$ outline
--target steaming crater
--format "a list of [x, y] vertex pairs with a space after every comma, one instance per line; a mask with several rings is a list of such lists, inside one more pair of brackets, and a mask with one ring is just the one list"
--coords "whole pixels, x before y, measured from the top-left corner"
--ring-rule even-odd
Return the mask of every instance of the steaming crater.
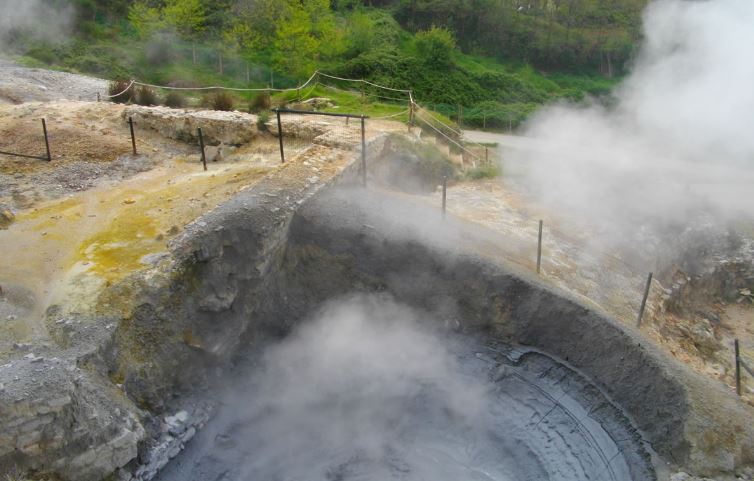
[[654, 479], [651, 468], [637, 468], [636, 453], [644, 453], [641, 441], [619, 411], [579, 374], [543, 354], [516, 349], [491, 341], [480, 333], [450, 333], [436, 328], [436, 320], [382, 297], [369, 296], [328, 304], [318, 316], [283, 341], [253, 353], [239, 366], [240, 378], [233, 378], [218, 416], [157, 478], [164, 481], [211, 480], [479, 480], [510, 481], [533, 480], [627, 480]]

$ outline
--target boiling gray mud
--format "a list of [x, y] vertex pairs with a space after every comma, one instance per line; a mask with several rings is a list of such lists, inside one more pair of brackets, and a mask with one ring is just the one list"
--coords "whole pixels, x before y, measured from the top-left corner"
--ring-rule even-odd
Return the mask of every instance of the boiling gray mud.
[[380, 297], [357, 297], [328, 304], [317, 316], [281, 342], [251, 355], [241, 370], [243, 374], [230, 382], [218, 415], [158, 477], [162, 480], [428, 480], [440, 481], [607, 480], [654, 479], [650, 464], [643, 461], [641, 441], [621, 414], [598, 391], [576, 373], [546, 356], [493, 342], [479, 334], [463, 334], [439, 328], [428, 316]]

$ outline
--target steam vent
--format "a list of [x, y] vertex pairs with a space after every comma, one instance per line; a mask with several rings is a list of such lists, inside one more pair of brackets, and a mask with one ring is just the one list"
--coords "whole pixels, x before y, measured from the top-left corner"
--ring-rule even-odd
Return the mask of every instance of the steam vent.
[[616, 0], [609, 2], [409, 1], [87, 0], [0, 0], [0, 481], [754, 481], [754, 175], [754, 57], [740, 46], [754, 44], [754, 1]]

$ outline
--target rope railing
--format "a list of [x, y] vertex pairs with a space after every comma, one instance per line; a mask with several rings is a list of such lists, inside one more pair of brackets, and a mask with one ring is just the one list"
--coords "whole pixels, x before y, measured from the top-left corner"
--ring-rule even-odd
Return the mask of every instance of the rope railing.
[[268, 87], [260, 88], [244, 88], [220, 86], [186, 87], [180, 87], [160, 85], [143, 82], [132, 79], [124, 90], [114, 95], [106, 95], [105, 97], [110, 98], [117, 97], [124, 94], [135, 85], [153, 88], [180, 91], [196, 91], [219, 90], [242, 92], [286, 92], [299, 91], [307, 87], [312, 83], [317, 83], [320, 76], [336, 80], [355, 83], [362, 83], [380, 89], [389, 91], [406, 93], [408, 96], [407, 100], [393, 97], [385, 97], [393, 100], [413, 102], [411, 91], [403, 89], [398, 89], [381, 85], [361, 79], [348, 79], [327, 74], [319, 71], [315, 71], [306, 82], [298, 86], [284, 89]]
[[[461, 140], [465, 144], [474, 146], [477, 148], [486, 152], [487, 147], [477, 142], [462, 139], [464, 138], [462, 131], [456, 130], [451, 126], [443, 122], [439, 119], [429, 110], [417, 104], [414, 103], [417, 115], [421, 113], [435, 121], [435, 125], [433, 125], [425, 118], [422, 119], [434, 129], [438, 131], [437, 126], [447, 129], [454, 136]], [[479, 161], [479, 156], [475, 155], [467, 149], [463, 149], [472, 155]], [[447, 139], [447, 135], [443, 134]]]
[[[308, 86], [313, 81], [314, 81], [319, 72], [315, 71], [309, 79], [303, 84], [294, 88], [281, 89], [266, 87], [268, 88], [240, 88], [220, 86], [194, 87], [182, 87], [164, 86], [146, 83], [134, 80], [131, 81], [129, 88], [133, 85], [145, 86], [146, 87], [180, 91], [195, 91], [220, 90], [242, 92], [264, 92], [268, 91], [277, 92], [287, 92], [300, 90]], [[127, 88], [124, 92], [128, 90]]]
[[455, 145], [460, 149], [476, 159], [477, 160], [481, 160], [481, 158], [465, 147], [459, 143], [454, 140], [443, 132], [437, 128], [430, 122], [425, 118], [421, 117], [422, 114], [419, 112], [417, 112], [417, 116], [423, 120], [424, 120], [426, 125], [427, 125], [440, 134], [446, 139], [450, 142]]
[[393, 114], [383, 116], [375, 117], [371, 117], [374, 119], [386, 119], [398, 117], [404, 115], [406, 115], [410, 113], [410, 109], [406, 109], [406, 110]]
[[[118, 97], [124, 94], [134, 85], [135, 81], [136, 80], [131, 80], [127, 87], [125, 89], [118, 93], [113, 95], [106, 95], [103, 97], [109, 98], [113, 98]], [[98, 95], [98, 100], [99, 98], [99, 93]]]

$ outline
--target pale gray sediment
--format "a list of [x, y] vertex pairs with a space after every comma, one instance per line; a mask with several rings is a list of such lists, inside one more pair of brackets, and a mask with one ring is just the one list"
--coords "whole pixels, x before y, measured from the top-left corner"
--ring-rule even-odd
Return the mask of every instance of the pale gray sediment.
[[[350, 405], [352, 393], [340, 392], [334, 400], [314, 396], [309, 415], [324, 421], [312, 424], [319, 429], [309, 432], [307, 423], [298, 431], [295, 442], [281, 441], [290, 426], [290, 418], [300, 415], [289, 407], [256, 402], [254, 394], [259, 385], [253, 364], [236, 375], [235, 387], [225, 392], [229, 404], [195, 441], [157, 476], [158, 481], [184, 481], [250, 479], [281, 479], [340, 480], [427, 479], [442, 480], [473, 479], [495, 481], [544, 480], [575, 481], [594, 479], [609, 481], [635, 481], [656, 479], [641, 438], [625, 416], [581, 375], [546, 355], [491, 342], [482, 335], [453, 334], [446, 340], [463, 375], [486, 392], [483, 410], [469, 405], [468, 413], [455, 412], [436, 391], [442, 388], [429, 382], [414, 390], [409, 388], [385, 417], [383, 404]], [[364, 417], [386, 423], [371, 428], [382, 433], [380, 446], [373, 448], [356, 436], [325, 442], [332, 425], [345, 422], [357, 424]]]
[[[220, 416], [210, 422], [182, 456], [177, 454], [196, 428], [171, 434], [164, 417], [184, 408], [189, 393], [200, 397], [207, 393], [236, 356], [263, 348], [262, 339], [283, 338], [326, 301], [354, 292], [390, 294], [398, 303], [426, 312], [440, 313], [439, 323], [486, 336], [485, 343], [534, 348], [552, 357], [529, 355], [504, 369], [518, 375], [492, 379], [507, 399], [496, 404], [518, 406], [518, 414], [500, 413], [498, 419], [516, 421], [498, 427], [499, 442], [487, 444], [483, 451], [505, 448], [511, 453], [504, 465], [530, 473], [530, 479], [579, 479], [579, 473], [603, 480], [599, 471], [609, 464], [616, 479], [655, 479], [653, 468], [667, 464], [699, 474], [731, 474], [753, 462], [754, 436], [749, 422], [751, 411], [714, 382], [694, 374], [653, 347], [636, 332], [544, 284], [533, 275], [503, 264], [494, 254], [500, 240], [492, 233], [442, 216], [439, 211], [395, 193], [315, 183], [291, 186], [290, 179], [311, 176], [306, 165], [291, 163], [284, 176], [270, 176], [193, 223], [171, 243], [171, 255], [146, 276], [135, 276], [113, 287], [105, 294], [129, 299], [129, 312], [88, 328], [48, 311], [52, 333], [70, 352], [58, 362], [50, 353], [33, 351], [44, 361], [25, 360], [0, 367], [2, 373], [29, 380], [43, 374], [49, 388], [19, 382], [0, 390], [0, 465], [55, 469], [64, 479], [98, 480], [119, 468], [120, 479], [147, 478], [176, 454], [175, 468], [167, 462], [165, 476], [201, 455], [202, 440], [215, 444], [214, 430], [255, 425]], [[462, 364], [481, 369], [478, 379], [486, 380], [504, 359], [475, 348], [457, 354]], [[540, 464], [517, 463], [524, 445], [534, 448], [558, 447], [534, 456]], [[533, 432], [556, 438], [549, 443], [527, 433], [526, 416], [543, 419]], [[527, 373], [548, 372], [534, 383], [544, 390], [528, 396]], [[356, 181], [358, 164], [352, 163], [340, 179]], [[59, 393], [65, 394], [54, 415], [48, 415]], [[646, 444], [660, 456], [653, 466]], [[229, 440], [221, 436], [219, 441], [232, 456]], [[499, 479], [520, 474], [500, 470]], [[241, 443], [246, 459], [255, 455]], [[209, 463], [206, 470], [218, 473], [216, 465]], [[381, 151], [377, 141], [369, 152]], [[523, 440], [509, 445], [505, 439]]]

